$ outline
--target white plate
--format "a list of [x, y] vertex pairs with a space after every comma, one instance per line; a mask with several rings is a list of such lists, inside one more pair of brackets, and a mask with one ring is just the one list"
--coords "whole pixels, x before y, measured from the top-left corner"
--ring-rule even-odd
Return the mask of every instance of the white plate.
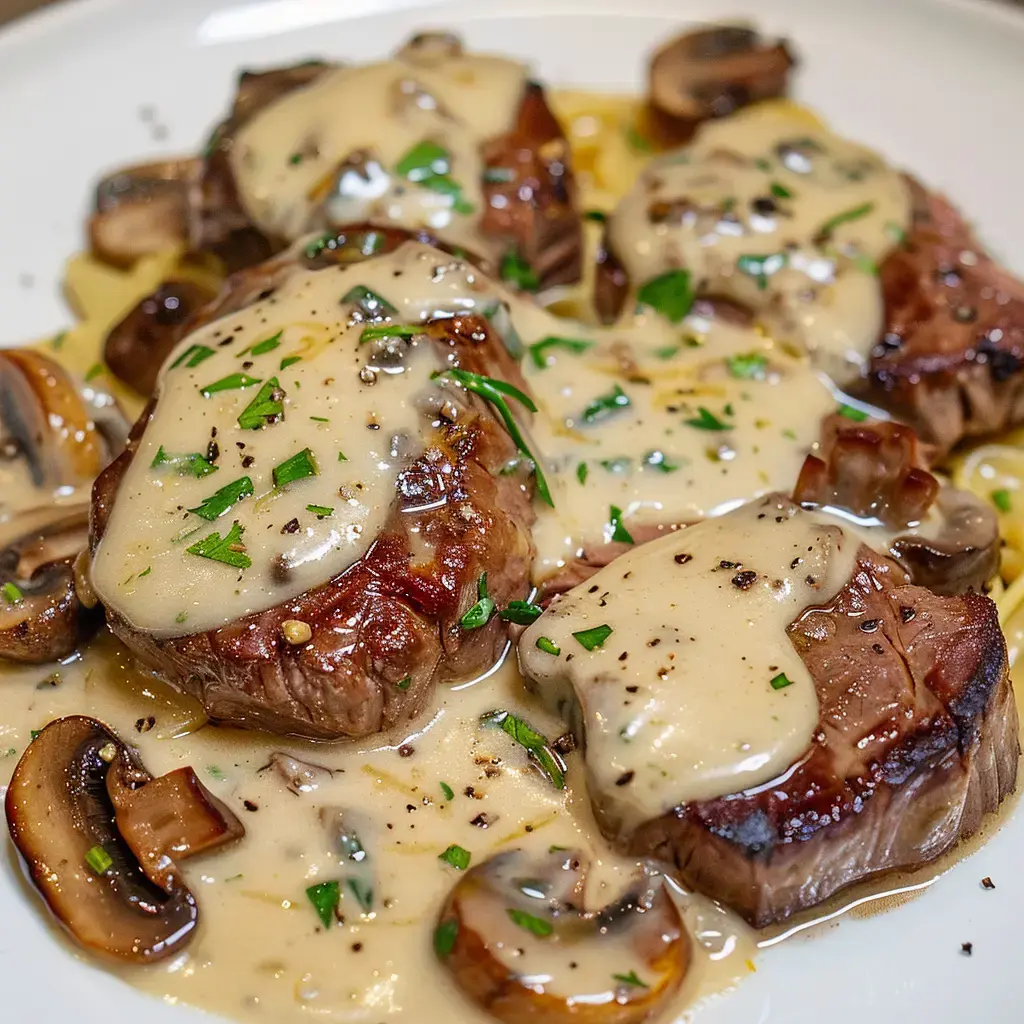
[[[141, 157], [194, 148], [225, 106], [238, 66], [292, 60], [315, 52], [361, 60], [381, 55], [411, 29], [429, 25], [457, 27], [473, 46], [504, 51], [531, 60], [546, 81], [620, 88], [639, 87], [645, 50], [685, 22], [742, 13], [742, 0], [724, 6], [711, 0], [483, 0], [439, 6], [426, 0], [84, 0], [47, 11], [0, 34], [0, 226], [0, 344], [54, 332], [69, 320], [58, 295], [62, 263], [80, 244], [90, 184], [99, 170]], [[797, 92], [844, 132], [869, 143], [953, 196], [979, 225], [986, 240], [1020, 272], [1024, 263], [1024, 13], [990, 3], [943, 0], [758, 0], [745, 6], [764, 29], [790, 35], [803, 57]], [[699, 1014], [699, 1024], [879, 1024], [916, 1022], [988, 1024], [1023, 1021], [1018, 924], [1024, 916], [1024, 813], [1014, 813], [990, 842], [908, 905], [871, 919], [848, 918], [825, 934], [787, 942], [760, 956], [755, 976]], [[0, 863], [0, 1020], [113, 1024], [206, 1020], [192, 1011], [160, 1005], [67, 953], [16, 882], [12, 848], [3, 843]], [[140, 109], [152, 106], [168, 137], [158, 141]], [[996, 891], [981, 890], [983, 876], [994, 878]], [[974, 942], [973, 957], [960, 953], [964, 941]]]

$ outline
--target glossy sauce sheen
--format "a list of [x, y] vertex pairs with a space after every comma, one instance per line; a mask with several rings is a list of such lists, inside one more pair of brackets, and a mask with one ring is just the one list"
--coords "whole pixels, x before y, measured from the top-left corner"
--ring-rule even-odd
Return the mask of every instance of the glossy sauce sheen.
[[840, 384], [857, 378], [881, 332], [883, 310], [876, 265], [897, 242], [910, 221], [909, 192], [903, 177], [873, 152], [823, 129], [805, 111], [770, 105], [704, 125], [691, 146], [663, 155], [648, 167], [609, 221], [609, 237], [635, 288], [669, 269], [687, 267], [701, 291], [730, 296], [754, 309], [775, 339], [807, 353]]
[[[277, 100], [240, 129], [230, 157], [241, 200], [254, 223], [272, 235], [291, 240], [326, 223], [341, 224], [383, 218], [408, 228], [441, 231], [450, 241], [477, 242], [476, 226], [483, 211], [481, 144], [511, 129], [527, 81], [523, 65], [498, 57], [456, 54], [408, 47], [390, 61], [329, 70], [311, 84]], [[394, 170], [403, 156], [426, 140], [446, 149], [450, 166], [444, 171], [461, 189], [462, 198], [472, 209], [456, 210], [452, 194], [411, 180]], [[375, 162], [365, 174], [347, 173], [325, 209], [320, 207], [341, 164], [361, 153]]]
[[[518, 647], [522, 668], [551, 707], [577, 705], [588, 748], [587, 763], [592, 788], [608, 800], [611, 815], [633, 826], [685, 803], [739, 792], [775, 778], [807, 752], [820, 715], [814, 683], [785, 631], [806, 607], [827, 603], [851, 577], [858, 541], [824, 517], [764, 499], [630, 551], [558, 600], [527, 631]], [[597, 648], [587, 631], [610, 630]]]

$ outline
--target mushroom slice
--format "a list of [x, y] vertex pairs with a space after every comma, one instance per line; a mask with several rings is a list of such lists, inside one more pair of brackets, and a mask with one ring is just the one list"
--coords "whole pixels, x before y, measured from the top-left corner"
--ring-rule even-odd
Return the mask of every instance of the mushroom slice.
[[140, 301], [107, 335], [104, 352], [104, 360], [113, 373], [122, 381], [146, 397], [153, 395], [160, 369], [167, 357], [186, 333], [189, 320], [197, 310], [215, 297], [215, 291], [196, 281], [171, 280], [163, 283], [157, 290]]
[[333, 777], [335, 771], [325, 766], [303, 761], [282, 751], [276, 751], [270, 755], [268, 763], [259, 769], [260, 773], [271, 768], [284, 781], [287, 789], [295, 795], [315, 791], [321, 783]]
[[199, 913], [195, 898], [174, 868], [175, 861], [243, 835], [241, 824], [194, 780], [178, 771], [154, 781], [119, 738], [94, 719], [76, 715], [49, 723], [28, 747], [15, 770], [4, 804], [12, 840], [26, 862], [30, 878], [49, 906], [77, 942], [89, 950], [122, 961], [149, 964], [179, 952], [193, 937]]
[[657, 134], [667, 143], [685, 142], [702, 121], [727, 115], [752, 102], [785, 95], [788, 73], [796, 62], [785, 41], [766, 42], [752, 28], [736, 25], [714, 25], [709, 27], [680, 35], [659, 49], [652, 58], [649, 75], [649, 107]]
[[89, 222], [90, 247], [97, 257], [117, 267], [128, 268], [145, 255], [162, 250], [188, 246], [190, 239], [190, 192], [200, 173], [202, 163], [197, 159], [179, 159], [129, 167], [102, 180], [97, 188], [95, 211]]
[[582, 910], [586, 864], [579, 852], [554, 848], [545, 856], [533, 857], [517, 850], [501, 853], [462, 875], [440, 913], [434, 939], [436, 954], [466, 994], [500, 1021], [511, 1024], [540, 1020], [578, 1024], [638, 1024], [664, 1011], [683, 982], [691, 960], [691, 941], [660, 876], [646, 873], [618, 901], [596, 912]]
[[88, 505], [66, 507], [52, 506], [22, 515], [3, 527], [4, 545], [0, 553], [0, 658], [22, 663], [36, 664], [59, 660], [69, 655], [100, 621], [100, 615], [90, 610], [95, 604], [88, 595], [80, 595], [76, 583], [76, 561], [88, 545]]

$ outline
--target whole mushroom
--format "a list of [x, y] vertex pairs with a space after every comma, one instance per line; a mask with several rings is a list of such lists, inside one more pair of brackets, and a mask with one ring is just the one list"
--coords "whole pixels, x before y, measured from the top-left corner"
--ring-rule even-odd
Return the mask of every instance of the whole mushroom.
[[76, 715], [49, 723], [30, 744], [16, 768], [6, 795], [5, 809], [12, 840], [24, 860], [31, 881], [75, 941], [92, 952], [130, 963], [152, 963], [181, 951], [194, 936], [199, 914], [195, 898], [184, 882], [176, 866], [186, 858], [209, 852], [244, 836], [244, 828], [232, 812], [205, 790], [190, 767], [153, 779], [134, 753], [98, 720]]
[[560, 1024], [640, 1024], [665, 1010], [681, 986], [691, 963], [691, 940], [660, 876], [648, 872], [624, 895], [602, 910], [584, 910], [585, 861], [578, 852], [554, 847], [545, 857], [531, 857], [518, 850], [501, 853], [463, 874], [443, 906], [434, 935], [435, 952], [465, 994], [504, 1024], [522, 1024], [539, 1020]]

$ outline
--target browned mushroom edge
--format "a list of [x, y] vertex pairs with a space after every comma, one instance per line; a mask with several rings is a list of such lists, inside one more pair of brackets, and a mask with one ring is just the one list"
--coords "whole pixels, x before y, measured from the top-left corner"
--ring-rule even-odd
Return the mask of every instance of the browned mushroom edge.
[[462, 874], [440, 912], [434, 935], [434, 952], [466, 995], [500, 1021], [510, 1024], [536, 1020], [582, 1024], [638, 1024], [663, 1010], [681, 986], [691, 963], [691, 940], [660, 876], [646, 874], [617, 901], [598, 911], [583, 910], [587, 864], [579, 852], [553, 847], [546, 856], [528, 856], [518, 849], [501, 853]]
[[714, 25], [680, 35], [658, 49], [650, 63], [646, 127], [655, 140], [663, 145], [675, 145], [687, 142], [701, 122], [727, 115], [753, 102], [785, 95], [790, 71], [797, 63], [785, 40], [766, 41], [752, 28], [735, 25]]
[[93, 718], [74, 716], [50, 722], [29, 745], [15, 769], [4, 805], [11, 837], [25, 863], [30, 880], [74, 940], [89, 951], [120, 961], [141, 964], [155, 962], [181, 951], [194, 936], [199, 914], [197, 902], [177, 871], [178, 862], [242, 837], [244, 829], [236, 817], [201, 785], [190, 767], [153, 779], [130, 749], [111, 731]]

